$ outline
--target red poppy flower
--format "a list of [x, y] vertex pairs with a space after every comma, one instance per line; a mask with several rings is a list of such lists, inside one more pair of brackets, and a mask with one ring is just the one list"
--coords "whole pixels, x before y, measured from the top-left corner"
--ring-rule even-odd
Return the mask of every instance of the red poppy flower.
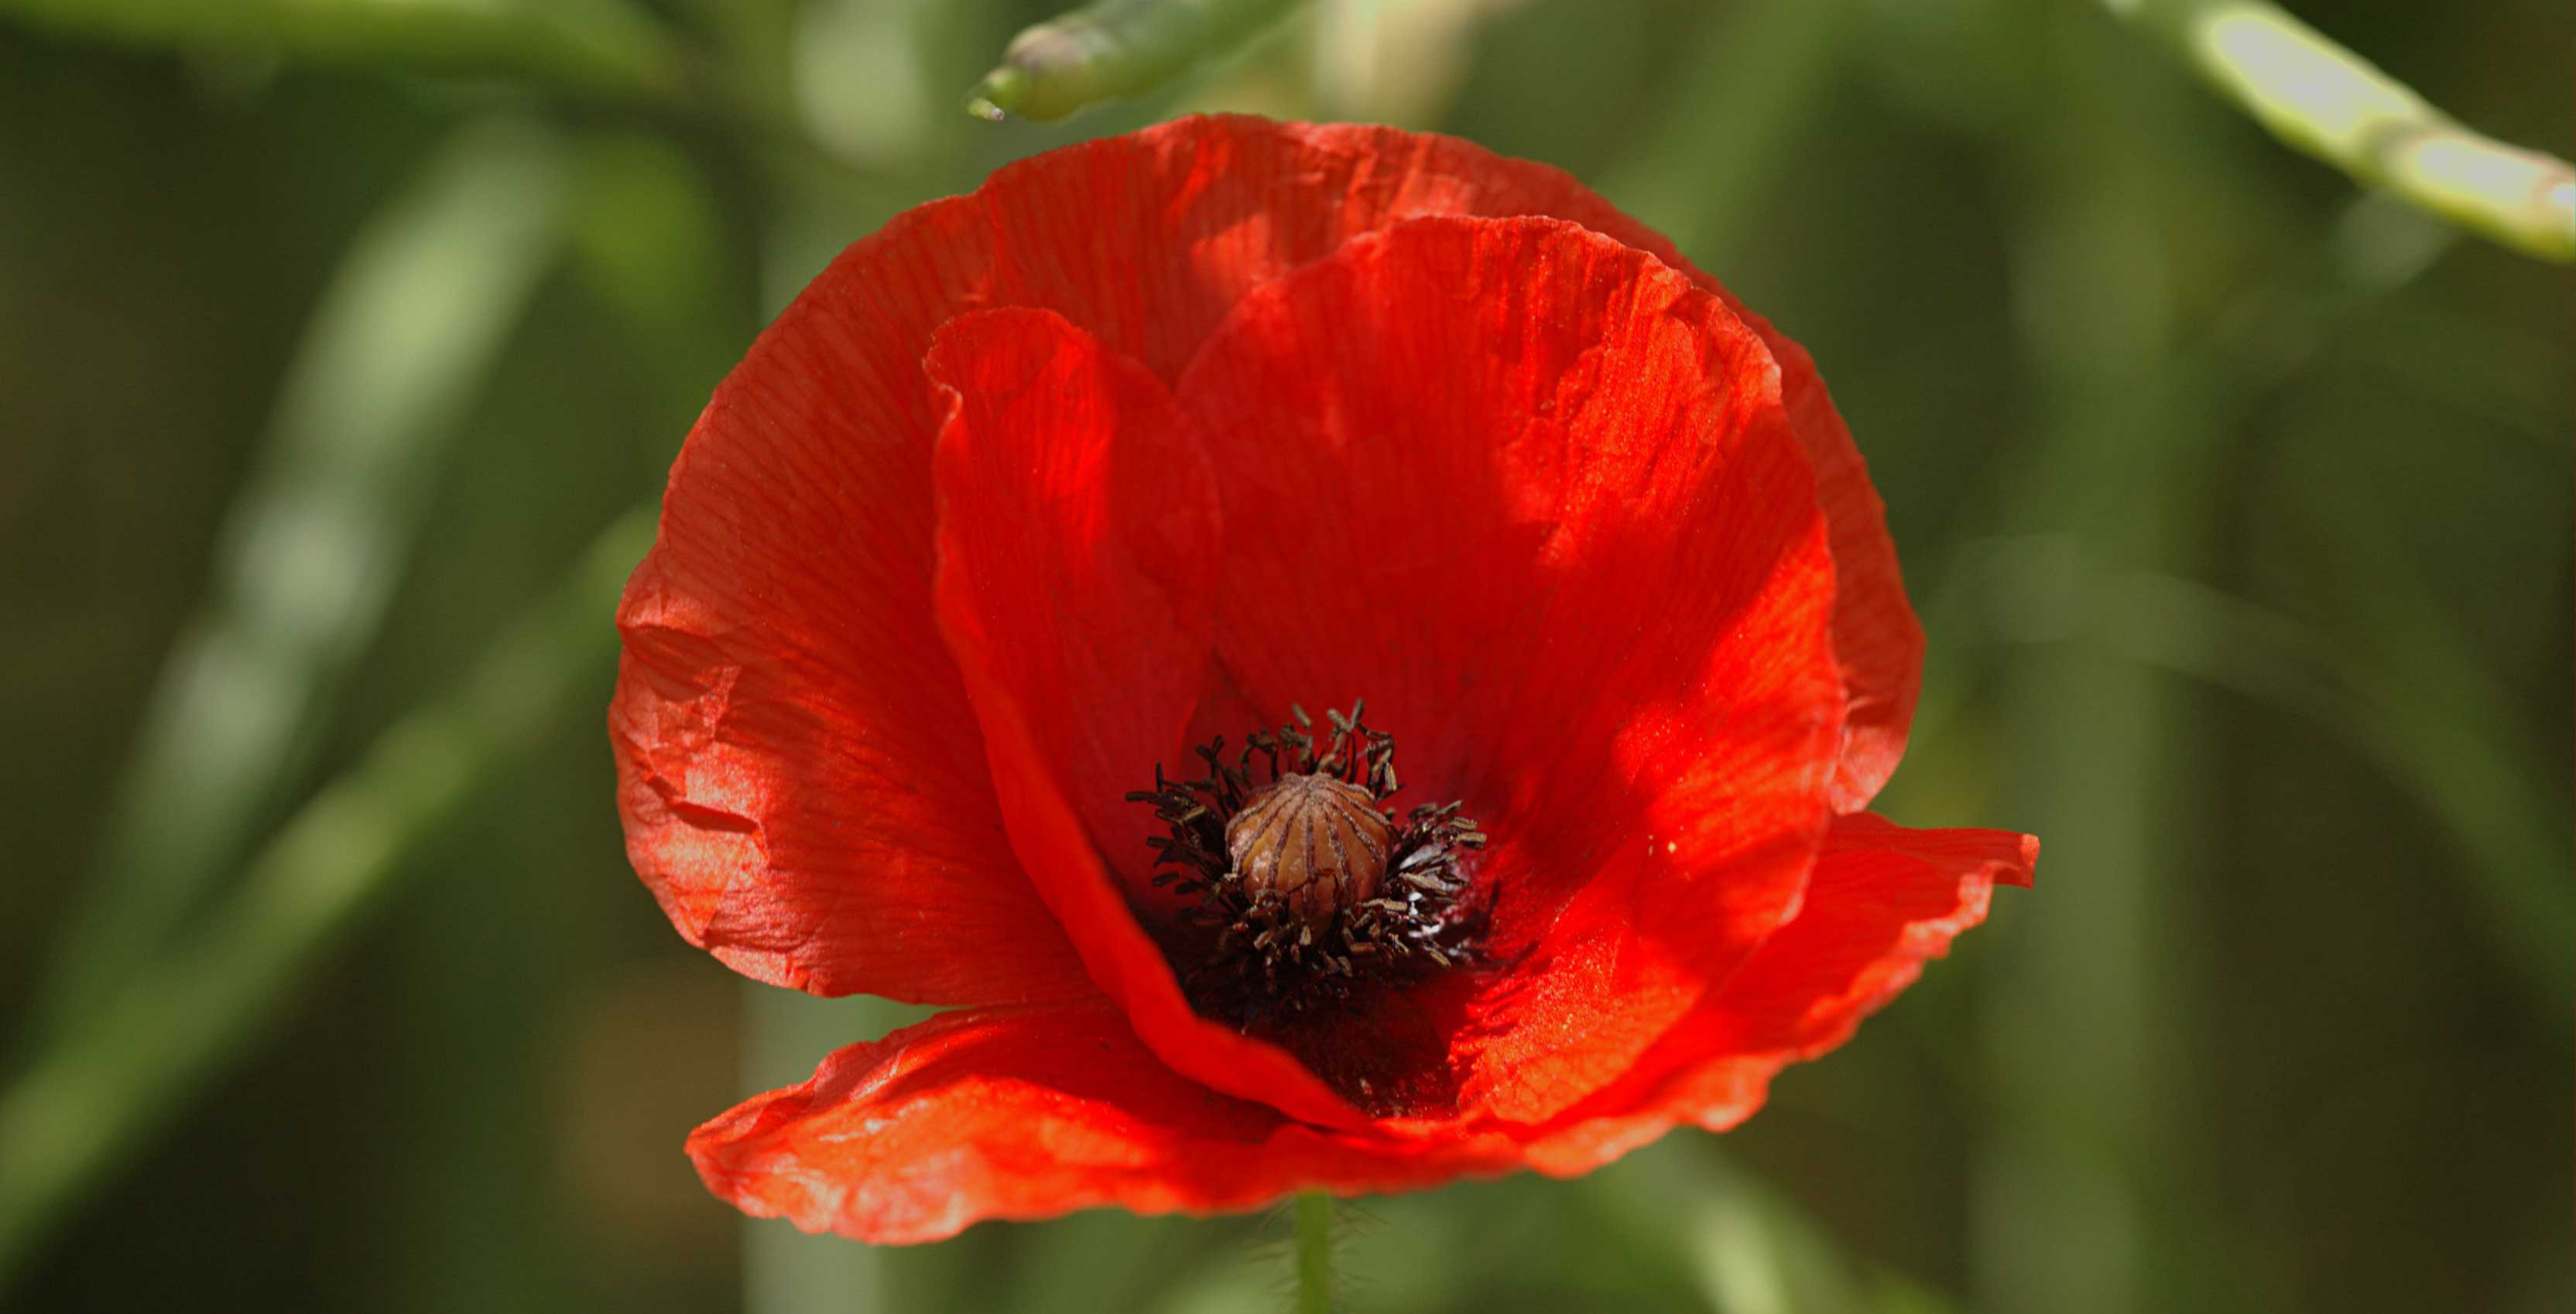
[[1103, 1203], [1144, 1211], [1248, 1208], [1300, 1187], [1386, 1192], [1519, 1168], [1582, 1173], [1684, 1121], [1722, 1130], [1752, 1113], [1777, 1069], [1834, 1047], [1984, 912], [1992, 882], [2026, 883], [2036, 842], [2003, 831], [1909, 831], [1861, 810], [1902, 755], [1922, 651], [1876, 493], [1807, 356], [1656, 237], [1558, 171], [1408, 132], [1202, 117], [1009, 166], [974, 194], [918, 207], [844, 253], [760, 339], [699, 420], [670, 478], [659, 539], [621, 605], [625, 655], [611, 717], [631, 859], [682, 934], [753, 978], [824, 994], [868, 992], [955, 1010], [829, 1057], [806, 1084], [757, 1097], [697, 1130], [687, 1145], [710, 1189], [748, 1211], [882, 1243], [939, 1239], [981, 1218], [1036, 1218]]

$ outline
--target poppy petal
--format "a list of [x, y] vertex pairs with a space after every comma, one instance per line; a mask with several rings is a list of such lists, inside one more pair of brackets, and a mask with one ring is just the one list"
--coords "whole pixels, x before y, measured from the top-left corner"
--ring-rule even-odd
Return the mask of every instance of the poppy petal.
[[1919, 698], [1926, 638], [1908, 600], [1882, 500], [1868, 476], [1864, 460], [1803, 347], [1772, 332], [1759, 316], [1745, 311], [1746, 319], [1770, 341], [1783, 373], [1785, 400], [1794, 426], [1814, 466], [1818, 499], [1828, 522], [1839, 587], [1832, 635], [1847, 694], [1844, 740], [1833, 789], [1835, 810], [1851, 814], [1867, 807], [1902, 760]]
[[1197, 1017], [1185, 1003], [1171, 968], [1132, 914], [1102, 854], [1144, 855], [1149, 814], [1123, 797], [1152, 780], [1156, 763], [1175, 763], [1208, 657], [1220, 536], [1214, 478], [1198, 438], [1155, 377], [1050, 311], [1010, 309], [964, 315], [941, 331], [926, 364], [953, 404], [935, 460], [941, 513], [934, 607], [978, 716], [1010, 843], [1102, 990], [1128, 1010], [1145, 1042], [1191, 1076], [1324, 1122], [1356, 1123], [1359, 1117], [1282, 1051]]
[[1300, 1188], [1351, 1194], [1419, 1189], [1465, 1174], [1493, 1174], [1518, 1165], [1515, 1147], [1497, 1137], [1439, 1143], [1392, 1143], [1305, 1126], [1260, 1103], [1231, 1098], [1172, 1072], [1139, 1044], [1114, 1006], [1095, 1002], [954, 1012], [828, 1056], [807, 1083], [757, 1096], [696, 1130], [686, 1148], [710, 1190], [747, 1213], [882, 1244], [939, 1241], [982, 1219], [1036, 1219], [1111, 1204], [1142, 1214], [1252, 1209]]
[[[1438, 214], [1490, 217], [1541, 216], [1572, 221], [1653, 256], [1717, 297], [1761, 338], [1779, 367], [1783, 401], [1793, 430], [1814, 468], [1817, 498], [1826, 518], [1838, 578], [1832, 637], [1850, 701], [1833, 797], [1837, 811], [1857, 811], [1872, 799], [1902, 758], [1919, 696], [1924, 637], [1906, 593], [1884, 507], [1846, 422], [1833, 402], [1810, 353], [1680, 253], [1668, 239], [1624, 213], [1570, 175], [1549, 165], [1496, 155], [1469, 141], [1363, 125], [1270, 125], [1293, 139], [1273, 147], [1344, 197], [1338, 220], [1352, 231], [1366, 231], [1410, 217]], [[1336, 170], [1320, 162], [1335, 159], [1361, 163]]]
[[821, 994], [870, 993], [930, 1004], [1003, 1003], [1076, 997], [1092, 992], [1076, 954], [1000, 835], [996, 802], [965, 690], [928, 620], [928, 581], [911, 540], [928, 537], [929, 495], [915, 494], [888, 443], [870, 440], [791, 334], [736, 371], [707, 410], [674, 472], [655, 548], [630, 579], [618, 612], [624, 651], [610, 717], [630, 859], [680, 932], [748, 976]]
[[[1577, 222], [1653, 255], [1734, 303], [1664, 241], [1555, 168], [1501, 157], [1458, 139], [1361, 126], [1313, 126], [1221, 115], [1185, 119], [1036, 156], [1003, 169], [974, 194], [920, 205], [842, 253], [761, 337], [700, 418], [672, 472], [661, 533], [619, 611], [627, 642], [613, 722], [631, 857], [679, 930], [749, 975], [822, 993], [867, 991], [929, 1002], [991, 1002], [1058, 996], [1079, 974], [1000, 842], [970, 713], [928, 612], [933, 523], [930, 454], [944, 408], [919, 366], [939, 325], [972, 308], [1047, 306], [1171, 381], [1245, 292], [1362, 234], [1417, 215], [1549, 215]], [[1863, 804], [1899, 757], [1915, 700], [1921, 642], [1860, 457], [1803, 351], [1745, 311], [1778, 360], [1789, 417], [1814, 466], [1841, 578], [1834, 633], [1852, 707], [1835, 801], [1845, 811]], [[988, 967], [945, 946], [1010, 945], [1008, 966]]]
[[1055, 307], [1115, 348], [1136, 356], [1168, 381], [1250, 288], [1329, 253], [1351, 237], [1423, 216], [1550, 217], [1574, 222], [1655, 257], [1723, 300], [1762, 340], [1778, 363], [1788, 420], [1813, 467], [1840, 580], [1833, 635], [1851, 706], [1834, 793], [1839, 812], [1863, 808], [1901, 759], [1919, 694], [1923, 636], [1906, 594], [1883, 509], [1859, 451], [1808, 353], [1679, 254], [1673, 244], [1555, 167], [1500, 156], [1460, 139], [1375, 126], [1288, 124], [1237, 115], [1185, 119], [1044, 155], [997, 173], [983, 192], [1007, 258], [990, 271], [997, 296]]
[[1945, 955], [1955, 937], [1984, 920], [1994, 884], [2029, 886], [2039, 845], [2031, 836], [1986, 829], [1911, 830], [1866, 812], [1837, 817], [1820, 856], [1801, 912], [1615, 1085], [1597, 1094], [1531, 1146], [1533, 1165], [1564, 1176], [1585, 1172], [1685, 1121], [1722, 1132], [1757, 1111], [1774, 1074], [1789, 1064], [1817, 1057], [1847, 1041], [1863, 1019], [1915, 982], [1927, 960]]
[[1487, 986], [1461, 1025], [1416, 1029], [1446, 1045], [1461, 1108], [1517, 1122], [1544, 1121], [1616, 1075], [1790, 914], [1825, 829], [1843, 702], [1829, 638], [1835, 572], [1808, 464], [1788, 430], [1770, 354], [1720, 302], [1645, 254], [1567, 222], [1438, 218], [1410, 221], [1365, 237], [1248, 295], [1185, 374], [1177, 392], [1214, 456], [1227, 524], [1216, 649], [1227, 674], [1267, 713], [1369, 697], [1371, 722], [1397, 735], [1411, 803], [1461, 797], [1494, 837], [1479, 884], [1494, 891]]
[[1156, 764], [1183, 765], [1188, 757], [1183, 737], [1210, 647], [1220, 530], [1213, 474], [1204, 448], [1159, 381], [1050, 310], [1004, 309], [961, 315], [938, 333], [924, 367], [953, 404], [938, 450], [940, 599], [973, 605], [942, 617], [951, 644], [979, 652], [991, 678], [1018, 695], [1039, 748], [1060, 772], [1067, 797], [1104, 855], [1144, 855], [1154, 826], [1148, 810], [1125, 801], [1125, 793], [1149, 784]]

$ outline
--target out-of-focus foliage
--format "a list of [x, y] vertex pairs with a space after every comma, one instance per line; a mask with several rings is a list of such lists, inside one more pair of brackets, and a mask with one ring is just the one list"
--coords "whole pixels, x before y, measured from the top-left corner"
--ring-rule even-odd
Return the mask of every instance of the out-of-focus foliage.
[[[0, 721], [16, 745], [0, 797], [0, 1080], [23, 1078], [47, 1034], [32, 1006], [117, 859], [116, 799], [165, 712], [164, 668], [224, 605], [282, 452], [384, 423], [408, 445], [397, 483], [339, 482], [385, 502], [382, 622], [300, 635], [311, 717], [227, 782], [250, 817], [169, 943], [101, 986], [110, 999], [276, 997], [76, 1194], [0, 1296], [25, 1308], [1260, 1311], [1282, 1308], [1281, 1222], [1078, 1217], [885, 1253], [739, 1221], [697, 1189], [678, 1139], [750, 1087], [798, 1080], [831, 1046], [897, 1024], [899, 1009], [749, 989], [676, 939], [624, 868], [599, 723], [611, 637], [542, 623], [607, 526], [653, 493], [697, 407], [764, 318], [843, 244], [1020, 154], [1194, 108], [1393, 120], [1567, 166], [1650, 220], [1816, 352], [1874, 467], [1933, 645], [1923, 725], [1884, 808], [1901, 821], [1993, 820], [2046, 838], [2041, 880], [1831, 1061], [1785, 1075], [1767, 1112], [1722, 1140], [1686, 1133], [1586, 1180], [1477, 1183], [1349, 1210], [1340, 1262], [1352, 1311], [2562, 1311], [2570, 1305], [2570, 798], [2572, 278], [2377, 199], [2271, 141], [2105, 7], [2068, 0], [1326, 0], [1175, 86], [1057, 127], [969, 122], [959, 97], [1048, 5], [1001, 0], [180, 4], [0, 0], [0, 444]], [[317, 931], [293, 977], [226, 976], [218, 937], [295, 865], [261, 844], [410, 778], [384, 765], [441, 708], [471, 716], [509, 633], [568, 685], [409, 803], [455, 806], [370, 873], [382, 895]], [[455, 281], [500, 336], [476, 350], [424, 299], [415, 353], [436, 394], [388, 373], [380, 410], [298, 373], [402, 323], [331, 333], [368, 258], [497, 114], [537, 134], [540, 174], [464, 226], [543, 212]], [[2301, 14], [2471, 125], [2563, 156], [2574, 17], [2555, 0], [2444, 8], [2370, 0]], [[178, 1045], [104, 1068], [112, 1093], [197, 1060]], [[0, 1112], [45, 1147], [92, 1123], [27, 1121], [24, 1101]], [[356, 564], [315, 543], [317, 579]]]
[[257, 467], [235, 494], [202, 612], [174, 646], [116, 805], [105, 821], [100, 872], [53, 951], [63, 986], [48, 1001], [43, 1024], [57, 1032], [84, 1024], [119, 981], [171, 945], [212, 883], [235, 862], [275, 788], [317, 737], [311, 723], [371, 638], [417, 535], [426, 485], [462, 426], [460, 413], [499, 353], [559, 237], [563, 169], [550, 140], [519, 124], [468, 126], [447, 155], [430, 162], [414, 196], [396, 199], [355, 239], [288, 372]]

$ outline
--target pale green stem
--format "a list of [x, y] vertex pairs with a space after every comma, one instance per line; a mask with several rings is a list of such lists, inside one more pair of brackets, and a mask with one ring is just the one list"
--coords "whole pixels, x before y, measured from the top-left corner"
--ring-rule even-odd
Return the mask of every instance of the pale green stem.
[[561, 144], [534, 124], [502, 120], [468, 127], [430, 161], [415, 184], [360, 233], [311, 318], [249, 481], [232, 501], [205, 604], [173, 646], [116, 798], [99, 867], [55, 948], [39, 1011], [39, 1032], [57, 1035], [79, 1026], [141, 965], [170, 948], [309, 762], [334, 691], [371, 641], [413, 550], [428, 499], [482, 383], [538, 281], [563, 245], [566, 171]]
[[46, 1237], [198, 1088], [240, 1054], [323, 955], [342, 942], [408, 869], [403, 859], [422, 839], [462, 811], [480, 786], [554, 725], [571, 695], [586, 690], [614, 650], [613, 608], [624, 580], [651, 540], [653, 514], [638, 508], [597, 539], [570, 578], [480, 660], [460, 686], [391, 726], [347, 774], [315, 796], [250, 862], [241, 885], [212, 912], [186, 947], [146, 963], [78, 1030], [54, 1038], [0, 1096], [0, 1292], [33, 1256]]
[[1320, 1191], [1308, 1191], [1297, 1196], [1293, 1203], [1295, 1240], [1294, 1246], [1297, 1292], [1296, 1314], [1331, 1314], [1333, 1304], [1332, 1243], [1333, 1205], [1331, 1195]]
[[2562, 263], [2576, 261], [2576, 169], [2554, 156], [2496, 141], [2464, 127], [2404, 85], [2291, 15], [2261, 0], [2103, 0], [2112, 11], [2156, 32], [2174, 45], [2211, 85], [2286, 143], [2363, 181], [2526, 254]]

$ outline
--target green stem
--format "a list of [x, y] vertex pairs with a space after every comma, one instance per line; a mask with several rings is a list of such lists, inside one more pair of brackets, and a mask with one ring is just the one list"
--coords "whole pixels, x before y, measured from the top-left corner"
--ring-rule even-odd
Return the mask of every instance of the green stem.
[[2486, 237], [2534, 256], [2562, 263], [2576, 261], [2576, 168], [2553, 156], [2493, 140], [2462, 126], [2403, 84], [2297, 19], [2262, 0], [2103, 0], [2114, 12], [2160, 34], [2217, 90], [2290, 146]]
[[567, 582], [480, 660], [461, 687], [395, 723], [349, 773], [317, 795], [252, 859], [240, 885], [205, 921], [186, 947], [145, 964], [81, 1028], [52, 1039], [0, 1097], [0, 1292], [69, 1213], [195, 1091], [224, 1067], [291, 996], [319, 957], [344, 940], [407, 870], [406, 854], [471, 801], [478, 785], [519, 756], [614, 650], [611, 613], [623, 581], [652, 538], [653, 513], [640, 509], [622, 518], [598, 539]]
[[1332, 1199], [1326, 1192], [1310, 1191], [1298, 1195], [1293, 1204], [1295, 1223], [1295, 1254], [1297, 1281], [1297, 1314], [1330, 1314], [1332, 1307]]

